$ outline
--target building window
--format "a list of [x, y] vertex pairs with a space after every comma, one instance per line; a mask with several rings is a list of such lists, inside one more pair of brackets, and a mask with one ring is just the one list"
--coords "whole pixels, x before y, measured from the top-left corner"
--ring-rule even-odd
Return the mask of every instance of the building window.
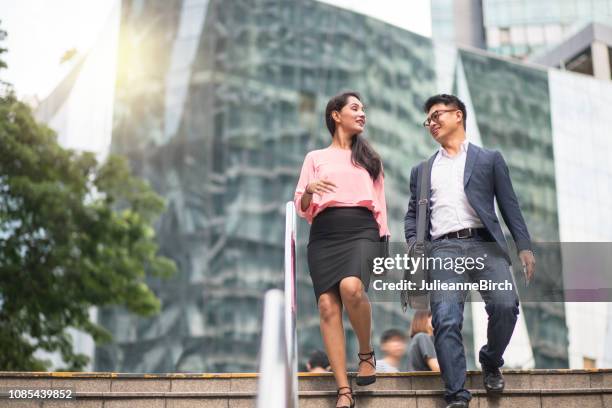
[[526, 43], [526, 37], [525, 30], [524, 26], [515, 26], [510, 28], [510, 36], [512, 44], [517, 45], [522, 45]]
[[300, 124], [303, 128], [308, 129], [312, 128], [311, 124], [316, 122], [315, 117], [315, 95], [311, 93], [302, 91], [299, 96], [298, 111]]
[[500, 27], [499, 30], [499, 40], [501, 45], [509, 45], [511, 42], [510, 32], [510, 28], [508, 27]]
[[565, 68], [570, 71], [576, 72], [592, 76], [594, 75], [591, 48], [589, 47], [588, 49], [582, 52], [565, 63]]
[[544, 31], [542, 27], [537, 25], [527, 26], [527, 40], [528, 44], [532, 46], [536, 46], [544, 43]]
[[498, 28], [494, 27], [489, 27], [491, 28], [487, 28], [487, 32], [486, 36], [487, 42], [489, 48], [495, 48], [500, 46], [500, 31]]
[[553, 45], [558, 43], [562, 40], [563, 34], [561, 26], [557, 24], [550, 24], [546, 25], [544, 29], [545, 43], [549, 45]]

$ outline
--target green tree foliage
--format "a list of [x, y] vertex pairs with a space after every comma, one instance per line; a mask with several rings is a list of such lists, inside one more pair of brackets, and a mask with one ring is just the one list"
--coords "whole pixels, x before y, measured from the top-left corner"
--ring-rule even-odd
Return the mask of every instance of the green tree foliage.
[[159, 255], [152, 224], [164, 209], [164, 202], [144, 181], [133, 176], [124, 159], [112, 155], [101, 165], [92, 153], [80, 153], [60, 147], [53, 131], [35, 121], [28, 106], [20, 102], [10, 93], [0, 97], [0, 370], [46, 370], [49, 364], [33, 356], [37, 349], [60, 353], [69, 370], [80, 370], [87, 362], [87, 357], [73, 351], [72, 339], [66, 328], [75, 328], [90, 334], [96, 342], [108, 341], [111, 337], [106, 330], [89, 320], [89, 309], [93, 306], [121, 306], [139, 315], [148, 316], [159, 312], [160, 302], [145, 283], [145, 276], [170, 276], [177, 269], [172, 261]]
[[[6, 63], [2, 60], [1, 55], [7, 51], [7, 49], [0, 46], [0, 69], [6, 68], [7, 67]], [[0, 28], [0, 42], [4, 41], [5, 38], [7, 34], [6, 31], [2, 30], [1, 26]], [[1, 21], [0, 19], [0, 23], [1, 25]]]

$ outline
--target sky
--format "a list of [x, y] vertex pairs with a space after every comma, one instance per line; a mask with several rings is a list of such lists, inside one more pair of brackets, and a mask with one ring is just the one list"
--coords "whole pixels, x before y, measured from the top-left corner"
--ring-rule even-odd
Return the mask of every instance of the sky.
[[101, 33], [101, 30], [113, 7], [118, 4], [117, 0], [0, 0], [0, 27], [7, 32], [7, 38], [1, 45], [9, 51], [2, 55], [9, 68], [5, 71], [0, 71], [0, 78], [14, 85], [19, 97], [36, 95], [40, 99], [45, 98], [67, 72], [69, 63], [60, 65], [60, 59], [65, 52], [73, 47], [84, 53], [90, 48]]
[[[0, 79], [13, 84], [19, 97], [44, 99], [67, 73], [70, 64], [60, 64], [60, 60], [66, 51], [75, 48], [81, 53], [85, 53], [102, 33], [102, 29], [113, 8], [119, 5], [119, 0], [0, 0], [0, 27], [9, 34], [1, 46], [9, 51], [3, 55], [9, 69], [0, 72]], [[400, 27], [427, 36], [431, 35], [430, 0], [321, 0], [321, 1], [371, 16]]]
[[429, 37], [431, 37], [431, 25], [430, 0], [319, 0], [319, 1], [371, 16], [410, 31]]

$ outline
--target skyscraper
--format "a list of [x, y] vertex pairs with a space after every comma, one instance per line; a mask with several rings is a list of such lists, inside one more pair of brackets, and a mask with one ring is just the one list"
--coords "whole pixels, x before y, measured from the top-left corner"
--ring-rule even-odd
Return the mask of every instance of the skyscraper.
[[608, 80], [612, 79], [612, 26], [598, 23], [590, 23], [581, 30], [570, 37], [560, 44], [552, 48], [532, 56], [528, 60], [548, 66], [567, 70], [593, 76], [599, 79]]
[[[523, 58], [542, 50], [556, 45], [569, 35], [591, 22], [612, 23], [612, 0], [542, 0], [537, 2], [525, 0], [432, 0], [432, 28], [433, 38], [453, 42], [460, 45], [478, 47], [502, 55]], [[482, 36], [485, 40], [484, 45], [479, 38], [474, 40], [465, 33], [483, 28]], [[483, 18], [479, 23], [475, 18], [479, 15]]]
[[484, 49], [486, 48], [486, 44], [485, 31], [483, 23], [483, 13], [482, 0], [431, 0], [432, 32], [432, 38], [436, 40], [453, 43], [461, 45]]

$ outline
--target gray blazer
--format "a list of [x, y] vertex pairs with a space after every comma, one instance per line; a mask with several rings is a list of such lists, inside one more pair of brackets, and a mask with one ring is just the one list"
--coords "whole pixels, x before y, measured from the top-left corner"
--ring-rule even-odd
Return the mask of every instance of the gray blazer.
[[[464, 189], [468, 200], [484, 226], [492, 236], [503, 251], [508, 261], [511, 262], [507, 243], [495, 212], [494, 198], [496, 198], [502, 216], [514, 240], [519, 251], [531, 248], [531, 239], [519, 206], [511, 181], [508, 168], [500, 152], [479, 147], [469, 142], [464, 173]], [[420, 175], [423, 167], [421, 163], [411, 169], [410, 188], [411, 194], [405, 219], [405, 236], [407, 243], [416, 238], [416, 227], [418, 215], [417, 201], [420, 193]], [[428, 208], [426, 239], [431, 240], [429, 224], [431, 213], [431, 207]], [[438, 151], [428, 161], [431, 168]], [[428, 196], [431, 200], [431, 190]]]

